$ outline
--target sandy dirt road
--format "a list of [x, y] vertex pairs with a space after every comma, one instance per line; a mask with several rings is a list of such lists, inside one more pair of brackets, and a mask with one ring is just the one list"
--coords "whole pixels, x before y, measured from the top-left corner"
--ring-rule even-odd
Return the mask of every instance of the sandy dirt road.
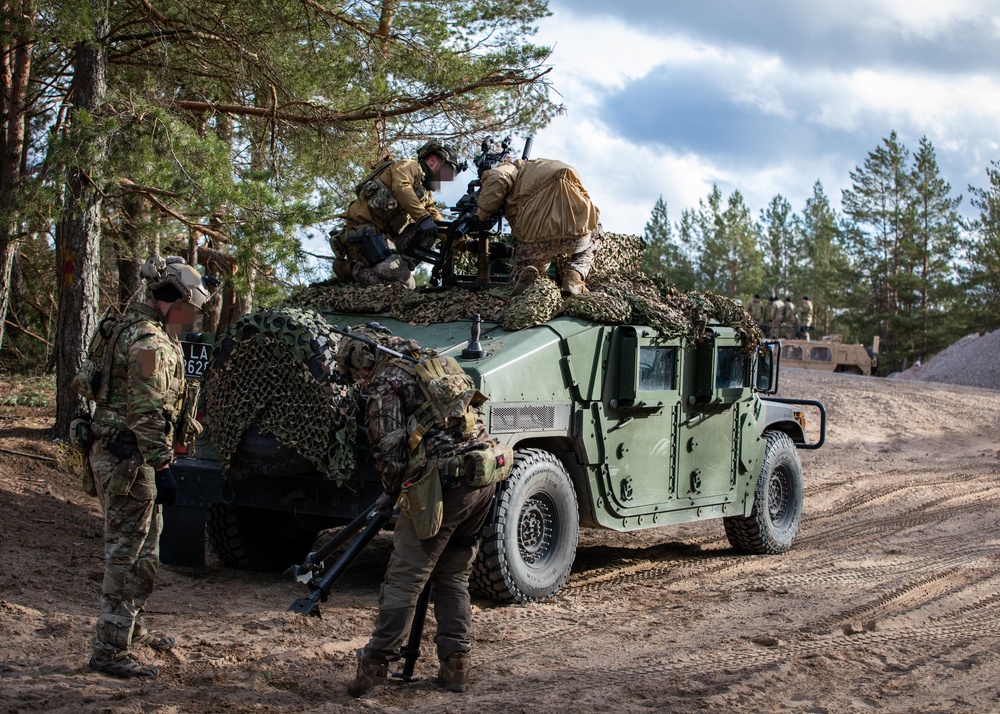
[[45, 438], [52, 417], [42, 409], [6, 407], [0, 417], [0, 712], [454, 712], [752, 711], [757, 712], [1000, 711], [1000, 391], [785, 370], [781, 395], [823, 400], [831, 419], [827, 444], [820, 451], [800, 452], [806, 476], [805, 517], [793, 551], [778, 557], [740, 557], [729, 548], [720, 521], [627, 534], [584, 530], [570, 582], [556, 598], [522, 607], [475, 601], [475, 670], [468, 694], [448, 694], [430, 683], [436, 668], [429, 636], [416, 672], [424, 678], [356, 701], [344, 692], [354, 668], [352, 653], [369, 635], [389, 545], [384, 535], [338, 586], [319, 619], [291, 615], [286, 609], [305, 590], [276, 576], [243, 573], [211, 563], [202, 574], [164, 567], [149, 608], [155, 626], [179, 637], [173, 653], [147, 657], [162, 667], [153, 683], [121, 682], [85, 670], [102, 574], [102, 526], [97, 502], [81, 493], [59, 447]]

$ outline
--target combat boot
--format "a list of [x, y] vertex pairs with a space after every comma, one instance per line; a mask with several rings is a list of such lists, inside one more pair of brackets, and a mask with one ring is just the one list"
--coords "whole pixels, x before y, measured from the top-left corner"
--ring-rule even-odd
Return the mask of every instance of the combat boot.
[[121, 657], [113, 658], [107, 658], [94, 654], [89, 663], [90, 670], [111, 676], [122, 678], [140, 678], [153, 679], [158, 676], [158, 668], [144, 664], [131, 654], [127, 654]]
[[471, 656], [469, 652], [456, 652], [440, 662], [440, 667], [436, 683], [447, 690], [454, 692], [466, 692], [469, 681], [469, 669], [471, 665]]
[[387, 684], [389, 661], [364, 656], [364, 649], [359, 649], [356, 653], [358, 664], [355, 680], [348, 687], [348, 692], [351, 696], [359, 697], [379, 686]]
[[564, 272], [562, 283], [562, 291], [571, 295], [577, 295], [589, 292], [582, 275], [576, 270], [568, 269]]
[[518, 296], [526, 291], [531, 284], [533, 284], [539, 275], [538, 269], [532, 266], [526, 266], [520, 273], [511, 294], [512, 297]]

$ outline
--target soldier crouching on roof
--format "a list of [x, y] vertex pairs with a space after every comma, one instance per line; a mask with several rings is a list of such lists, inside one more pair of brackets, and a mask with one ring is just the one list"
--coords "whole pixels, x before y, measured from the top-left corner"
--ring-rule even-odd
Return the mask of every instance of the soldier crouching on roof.
[[546, 274], [553, 258], [564, 257], [566, 261], [561, 278], [561, 290], [572, 295], [588, 292], [585, 282], [602, 242], [603, 234], [599, 221], [599, 209], [594, 205], [574, 168], [560, 161], [545, 159], [521, 160], [507, 161], [484, 172], [481, 178], [482, 186], [478, 198], [476, 219], [486, 221], [502, 208], [516, 243], [511, 279], [515, 282], [514, 295], [520, 294], [540, 275]]
[[[457, 364], [448, 369], [446, 359], [425, 355], [421, 363], [436, 362], [466, 406], [462, 417], [448, 416], [443, 427], [425, 393], [412, 364], [398, 358], [390, 358], [359, 341], [345, 337], [337, 357], [340, 370], [354, 381], [367, 382], [368, 394], [366, 419], [367, 435], [385, 489], [375, 506], [390, 513], [398, 499], [403, 504], [393, 532], [393, 550], [381, 590], [378, 614], [370, 641], [357, 652], [357, 673], [347, 692], [358, 697], [387, 682], [389, 663], [400, 659], [400, 648], [412, 624], [418, 598], [428, 582], [433, 588], [437, 629], [435, 640], [440, 667], [436, 683], [450, 691], [465, 692], [469, 681], [472, 617], [469, 580], [478, 547], [478, 534], [487, 519], [496, 485], [472, 486], [464, 473], [468, 459], [493, 445], [482, 419], [481, 406], [486, 400]], [[440, 524], [436, 531], [413, 511], [415, 500], [407, 501], [415, 482], [427, 483], [440, 497]], [[377, 338], [391, 349], [416, 356], [421, 348], [415, 341], [392, 337]]]
[[180, 331], [193, 329], [197, 309], [202, 308], [210, 297], [197, 270], [175, 255], [164, 259], [154, 254], [140, 270], [147, 283], [146, 300], [129, 303], [125, 313], [110, 330], [103, 389], [81, 391], [76, 380], [73, 387], [96, 402], [91, 428], [95, 441], [90, 445], [88, 461], [96, 495], [101, 499], [105, 518], [105, 564], [100, 615], [97, 621], [89, 668], [93, 671], [124, 678], [156, 678], [159, 669], [143, 663], [133, 652], [138, 644], [160, 652], [173, 648], [175, 639], [147, 629], [143, 616], [159, 565], [159, 538], [163, 523], [159, 505], [172, 503], [178, 489], [170, 469], [184, 386], [183, 358], [178, 338]]
[[363, 285], [396, 284], [411, 288], [415, 286], [412, 273], [421, 260], [406, 254], [411, 241], [417, 241], [421, 247], [431, 248], [438, 238], [439, 230], [436, 221], [444, 220], [435, 203], [432, 191], [437, 189], [442, 181], [450, 181], [466, 167], [451, 146], [430, 140], [417, 150], [417, 159], [386, 160], [378, 164], [356, 188], [357, 198], [352, 202], [343, 216], [346, 222], [344, 229], [331, 234], [331, 246], [335, 254], [334, 273], [340, 280], [355, 281]]

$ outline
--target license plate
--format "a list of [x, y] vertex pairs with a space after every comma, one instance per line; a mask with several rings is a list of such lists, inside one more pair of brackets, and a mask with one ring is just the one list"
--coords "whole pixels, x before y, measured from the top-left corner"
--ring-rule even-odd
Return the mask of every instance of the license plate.
[[211, 345], [207, 343], [199, 343], [183, 341], [181, 343], [184, 359], [186, 379], [201, 379], [204, 375], [208, 367], [211, 351]]

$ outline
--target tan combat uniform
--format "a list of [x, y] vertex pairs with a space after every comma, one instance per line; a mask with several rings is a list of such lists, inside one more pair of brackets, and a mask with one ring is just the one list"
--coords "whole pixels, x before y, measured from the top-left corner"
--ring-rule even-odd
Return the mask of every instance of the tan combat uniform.
[[793, 302], [789, 299], [783, 305], [781, 317], [781, 322], [784, 324], [783, 335], [785, 339], [794, 339], [796, 334], [796, 307]]
[[[385, 162], [374, 170], [371, 176], [358, 185], [358, 197], [351, 203], [343, 217], [346, 222], [344, 230], [331, 236], [331, 246], [335, 254], [334, 273], [343, 280], [353, 280], [364, 285], [385, 284], [398, 284], [413, 288], [412, 272], [420, 260], [400, 257], [399, 252], [404, 252], [418, 222], [428, 217], [440, 222], [444, 218], [437, 208], [432, 193], [423, 184], [426, 178], [418, 160], [404, 159], [392, 162]], [[385, 240], [392, 254], [379, 262], [371, 263], [365, 258], [359, 240], [351, 240], [351, 236], [360, 236], [366, 229]]]
[[481, 190], [478, 197], [477, 217], [485, 221], [502, 208], [517, 244], [512, 275], [515, 279], [526, 266], [534, 266], [540, 274], [545, 274], [554, 258], [565, 255], [568, 259], [563, 269], [576, 270], [584, 280], [589, 273], [595, 256], [600, 247], [599, 210], [592, 202], [575, 169], [559, 161], [547, 159], [535, 159], [504, 163], [483, 173]]
[[798, 333], [800, 337], [809, 340], [811, 339], [811, 329], [813, 322], [813, 306], [810, 300], [804, 298], [797, 311], [798, 327]]
[[753, 298], [747, 307], [747, 309], [751, 317], [758, 327], [763, 330], [765, 326], [765, 306], [759, 298]]
[[91, 645], [95, 655], [105, 660], [127, 657], [134, 640], [144, 634], [143, 615], [159, 565], [158, 551], [162, 517], [154, 502], [156, 495], [154, 470], [171, 462], [174, 437], [174, 423], [184, 385], [183, 358], [178, 341], [167, 334], [163, 314], [144, 303], [131, 303], [122, 319], [129, 323], [114, 344], [108, 398], [97, 405], [92, 426], [95, 439], [88, 457], [105, 513], [105, 568], [100, 613]]

